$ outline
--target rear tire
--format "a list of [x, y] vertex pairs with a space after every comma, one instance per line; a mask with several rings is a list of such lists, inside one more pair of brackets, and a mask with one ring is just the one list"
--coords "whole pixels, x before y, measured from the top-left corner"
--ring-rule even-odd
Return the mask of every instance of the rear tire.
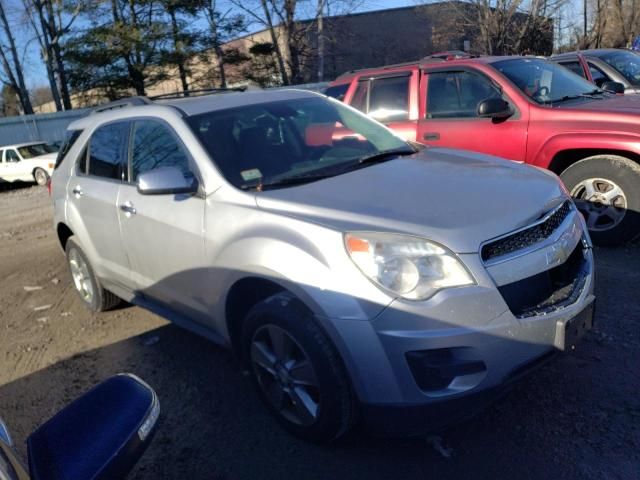
[[593, 242], [601, 246], [616, 246], [631, 240], [640, 234], [640, 165], [625, 157], [614, 155], [598, 155], [578, 161], [559, 175], [574, 198], [578, 208], [584, 216]]
[[73, 283], [80, 299], [87, 308], [94, 312], [98, 312], [110, 310], [120, 304], [122, 300], [112, 293], [102, 287], [91, 266], [86, 256], [72, 236], [67, 240], [65, 249], [69, 268]]
[[289, 293], [283, 292], [274, 295], [256, 304], [248, 313], [243, 325], [242, 343], [243, 357], [249, 366], [252, 378], [260, 396], [269, 410], [288, 431], [301, 438], [316, 442], [330, 442], [347, 432], [352, 425], [355, 417], [355, 398], [344, 366], [337, 350], [328, 337], [318, 325], [313, 315], [303, 303]]
[[45, 186], [49, 180], [49, 175], [44, 169], [40, 168], [36, 168], [33, 173], [34, 179], [36, 183], [40, 186]]

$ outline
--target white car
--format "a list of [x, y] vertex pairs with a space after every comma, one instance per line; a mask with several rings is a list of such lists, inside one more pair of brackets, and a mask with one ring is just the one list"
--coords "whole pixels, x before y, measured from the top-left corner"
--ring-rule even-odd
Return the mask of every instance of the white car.
[[0, 182], [13, 182], [17, 181], [30, 182], [34, 181], [39, 185], [46, 185], [54, 169], [58, 148], [53, 145], [42, 142], [33, 142], [0, 147]]

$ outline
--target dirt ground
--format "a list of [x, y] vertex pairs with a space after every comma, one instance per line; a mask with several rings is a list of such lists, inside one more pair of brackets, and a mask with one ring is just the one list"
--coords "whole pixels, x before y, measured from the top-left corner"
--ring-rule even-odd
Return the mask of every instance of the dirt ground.
[[95, 383], [120, 371], [135, 372], [156, 388], [163, 407], [159, 432], [131, 477], [138, 479], [246, 479], [271, 478], [338, 479], [417, 478], [452, 479], [640, 479], [640, 248], [597, 249], [597, 325], [574, 355], [559, 357], [519, 383], [511, 393], [477, 417], [441, 435], [445, 455], [425, 439], [394, 440], [373, 438], [358, 429], [334, 445], [322, 447], [301, 442], [282, 431], [261, 406], [246, 376], [228, 352], [137, 307], [128, 307], [104, 314], [90, 315], [76, 297], [51, 222], [52, 208], [45, 188], [29, 187], [0, 191], [0, 415], [8, 422], [23, 457], [25, 437], [44, 420]]

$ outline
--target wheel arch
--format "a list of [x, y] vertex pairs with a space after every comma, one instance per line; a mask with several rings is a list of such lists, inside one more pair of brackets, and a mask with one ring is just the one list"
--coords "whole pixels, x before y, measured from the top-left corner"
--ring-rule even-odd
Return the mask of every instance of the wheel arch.
[[628, 158], [640, 166], [640, 154], [628, 150], [606, 149], [601, 149], [581, 148], [579, 149], [568, 149], [557, 152], [553, 157], [549, 165], [548, 169], [557, 175], [559, 175], [572, 165], [581, 160], [591, 157], [601, 155], [613, 155]]
[[73, 231], [64, 223], [60, 222], [57, 226], [56, 229], [59, 241], [63, 251], [66, 249], [66, 245], [69, 238], [74, 235]]
[[235, 353], [241, 358], [241, 347], [240, 342], [243, 323], [247, 314], [251, 308], [261, 301], [271, 296], [281, 292], [287, 292], [291, 293], [286, 287], [274, 281], [256, 276], [242, 278], [232, 285], [227, 294], [225, 304], [225, 317], [226, 325], [231, 345]]

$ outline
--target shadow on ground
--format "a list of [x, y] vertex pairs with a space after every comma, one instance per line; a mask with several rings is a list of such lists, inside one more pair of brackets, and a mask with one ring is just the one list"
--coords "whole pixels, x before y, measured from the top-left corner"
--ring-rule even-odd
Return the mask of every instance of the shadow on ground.
[[617, 479], [636, 478], [640, 469], [640, 369], [638, 365], [640, 308], [637, 298], [640, 268], [639, 249], [597, 250], [599, 299], [596, 332], [590, 333], [577, 354], [560, 357], [525, 379], [508, 395], [479, 416], [445, 433], [444, 445], [453, 449], [449, 460], [430, 446], [424, 438], [399, 440], [373, 438], [358, 429], [332, 446], [318, 446], [302, 442], [286, 434], [267, 414], [231, 353], [175, 326], [165, 326], [136, 337], [60, 361], [50, 367], [0, 387], [0, 408], [24, 456], [24, 437], [41, 422], [92, 385], [120, 370], [138, 374], [157, 390], [163, 411], [158, 434], [132, 477], [142, 479], [222, 479], [305, 478], [357, 479], [386, 478], [419, 479], [508, 478]]
[[0, 192], [12, 191], [17, 190], [25, 189], [33, 187], [35, 185], [34, 183], [20, 182], [19, 181], [15, 182], [5, 182], [0, 179]]

